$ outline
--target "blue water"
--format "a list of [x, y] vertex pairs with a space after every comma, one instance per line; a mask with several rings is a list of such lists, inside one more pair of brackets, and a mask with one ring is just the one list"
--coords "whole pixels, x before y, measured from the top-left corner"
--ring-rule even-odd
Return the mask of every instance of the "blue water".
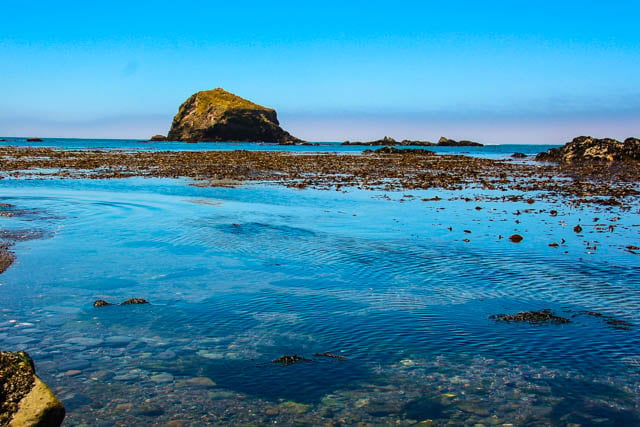
[[[0, 146], [4, 145], [63, 148], [68, 149], [87, 149], [141, 151], [197, 151], [220, 150], [224, 151], [237, 150], [264, 151], [358, 153], [368, 149], [375, 149], [380, 147], [356, 146], [343, 146], [338, 142], [322, 142], [317, 145], [296, 145], [288, 146], [264, 143], [193, 143], [171, 142], [153, 142], [138, 140], [100, 139], [43, 138], [43, 142], [27, 142], [26, 138], [4, 137], [5, 141], [0, 141]], [[516, 152], [520, 152], [530, 156], [557, 146], [544, 145], [505, 144], [503, 145], [487, 145], [483, 147], [406, 147], [410, 148], [424, 148], [438, 153], [449, 154], [461, 154], [473, 156], [492, 158], [505, 158]]]
[[[135, 179], [117, 180], [0, 180], [0, 203], [11, 203], [16, 216], [0, 216], [1, 230], [24, 230], [25, 237], [15, 243], [16, 263], [0, 276], [0, 348], [29, 351], [41, 376], [68, 406], [67, 425], [153, 425], [181, 419], [189, 425], [253, 423], [301, 424], [374, 422], [407, 425], [426, 420], [457, 425], [500, 423], [553, 425], [631, 425], [640, 419], [638, 404], [640, 360], [640, 257], [624, 247], [639, 244], [640, 212], [590, 206], [572, 207], [559, 203], [465, 202], [459, 197], [491, 193], [431, 191], [396, 192], [295, 190], [262, 184], [230, 188], [191, 187], [189, 180]], [[547, 308], [574, 321], [565, 325], [497, 324], [489, 315]], [[132, 297], [147, 298], [151, 305], [92, 308], [96, 298], [118, 303]], [[629, 329], [616, 329], [598, 317], [577, 314], [586, 309], [634, 324]], [[287, 353], [316, 360], [284, 367], [270, 362]], [[344, 361], [312, 356], [327, 351], [347, 357]], [[216, 384], [204, 387], [191, 381], [205, 377]], [[525, 238], [517, 245], [506, 238], [516, 232]], [[577, 235], [572, 227], [579, 222], [585, 231]], [[565, 245], [553, 249], [547, 244], [563, 240]], [[438, 195], [443, 201], [420, 201]]]

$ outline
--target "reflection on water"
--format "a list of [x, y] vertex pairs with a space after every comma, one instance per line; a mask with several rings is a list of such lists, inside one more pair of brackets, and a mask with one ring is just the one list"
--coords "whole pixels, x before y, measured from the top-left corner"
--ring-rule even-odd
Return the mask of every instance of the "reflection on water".
[[[0, 216], [4, 236], [17, 229], [37, 239], [14, 239], [17, 262], [0, 277], [0, 347], [11, 350], [27, 350], [34, 357], [39, 373], [63, 399], [69, 411], [67, 425], [155, 424], [180, 419], [186, 424], [227, 423], [393, 423], [514, 425], [635, 425], [639, 419], [640, 321], [640, 272], [637, 255], [624, 248], [638, 244], [638, 212], [621, 212], [611, 207], [571, 207], [541, 203], [509, 202], [419, 201], [439, 194], [445, 201], [451, 193], [424, 191], [400, 203], [403, 193], [389, 193], [390, 201], [373, 192], [327, 192], [260, 186], [233, 188], [197, 188], [183, 181], [130, 179], [109, 181], [0, 181], [1, 202], [12, 204], [16, 214]], [[549, 308], [573, 321], [564, 325], [495, 323], [489, 315]], [[118, 303], [132, 297], [145, 297], [152, 305], [91, 307], [96, 298]], [[587, 310], [634, 324], [629, 330], [617, 329], [599, 317], [580, 313]], [[314, 360], [285, 366], [270, 362], [285, 354], [296, 354]], [[525, 239], [517, 245], [502, 236], [520, 233]], [[344, 356], [346, 360], [314, 356], [325, 351]], [[584, 230], [578, 235], [572, 227], [579, 223]], [[557, 249], [548, 243], [565, 241]]]

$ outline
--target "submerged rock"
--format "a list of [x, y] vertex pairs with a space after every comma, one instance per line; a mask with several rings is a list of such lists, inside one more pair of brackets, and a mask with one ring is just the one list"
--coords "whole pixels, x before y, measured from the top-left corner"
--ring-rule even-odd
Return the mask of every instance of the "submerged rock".
[[148, 304], [150, 303], [146, 300], [142, 298], [131, 298], [121, 303], [120, 305], [142, 304]]
[[439, 146], [476, 146], [480, 147], [484, 145], [482, 144], [477, 142], [466, 140], [462, 140], [458, 141], [451, 139], [447, 138], [443, 136], [439, 140], [437, 144]]
[[564, 163], [597, 162], [640, 161], [640, 139], [636, 138], [628, 138], [623, 142], [618, 141], [610, 138], [599, 139], [588, 136], [580, 136], [575, 138], [570, 142], [559, 148], [553, 148], [545, 152], [540, 153], [536, 156], [536, 160], [543, 161], [550, 161]]
[[337, 355], [327, 352], [323, 352], [325, 353], [314, 353], [313, 356], [316, 357], [322, 357], [331, 358], [339, 360], [347, 360], [347, 358], [345, 356]]
[[36, 375], [33, 361], [26, 352], [13, 353], [9, 352], [0, 352], [0, 425], [17, 426], [60, 426], [65, 416], [65, 409], [62, 403], [58, 400], [50, 389]]
[[288, 365], [293, 364], [299, 362], [307, 362], [311, 361], [311, 359], [307, 359], [303, 357], [296, 355], [284, 355], [272, 361], [273, 363], [277, 363], [285, 365]]
[[183, 141], [230, 142], [237, 141], [254, 142], [295, 143], [303, 141], [294, 137], [280, 127], [275, 110], [259, 105], [219, 88], [211, 90], [198, 92], [187, 99], [180, 107], [178, 112], [174, 118], [167, 139], [173, 141]]
[[498, 314], [490, 316], [489, 318], [497, 321], [516, 322], [543, 323], [549, 322], [550, 323], [570, 323], [570, 319], [555, 315], [550, 309], [543, 309], [538, 311], [521, 312], [514, 314]]

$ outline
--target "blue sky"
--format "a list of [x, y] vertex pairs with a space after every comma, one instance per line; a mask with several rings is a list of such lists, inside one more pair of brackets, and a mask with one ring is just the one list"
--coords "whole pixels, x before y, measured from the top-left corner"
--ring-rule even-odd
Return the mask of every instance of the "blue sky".
[[368, 139], [389, 135], [398, 138], [436, 139], [441, 135], [496, 143], [519, 142], [561, 143], [579, 133], [622, 138], [640, 132], [640, 33], [637, 29], [640, 1], [599, 2], [591, 1], [537, 1], [524, 6], [511, 1], [388, 2], [287, 1], [201, 2], [87, 2], [61, 1], [4, 2], [0, 30], [0, 135], [143, 138], [155, 133], [166, 133], [179, 104], [195, 91], [220, 87], [277, 110], [283, 127], [308, 140]]

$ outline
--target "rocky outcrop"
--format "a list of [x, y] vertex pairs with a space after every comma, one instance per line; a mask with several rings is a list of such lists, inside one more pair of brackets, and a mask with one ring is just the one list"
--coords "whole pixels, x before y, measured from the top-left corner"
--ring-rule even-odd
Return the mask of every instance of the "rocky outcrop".
[[159, 135], [155, 135], [150, 138], [149, 141], [159, 142], [163, 142], [168, 140], [166, 136], [158, 134]]
[[42, 142], [44, 141], [40, 138], [29, 138], [25, 141], [30, 142]]
[[637, 138], [628, 138], [623, 142], [618, 141], [610, 138], [599, 139], [588, 136], [580, 136], [575, 138], [570, 142], [559, 148], [553, 148], [536, 156], [536, 160], [543, 161], [550, 161], [564, 163], [597, 162], [640, 161], [640, 140]]
[[13, 353], [9, 352], [0, 352], [0, 425], [13, 427], [31, 426], [44, 427], [61, 425], [65, 415], [65, 408], [52, 392], [39, 378], [35, 373], [33, 361], [26, 352]]
[[217, 87], [217, 89], [198, 92], [187, 99], [180, 107], [178, 112], [174, 118], [167, 139], [171, 141], [206, 142], [258, 142], [295, 143], [304, 141], [294, 137], [280, 127], [275, 110], [261, 106]]
[[393, 138], [386, 136], [379, 140], [363, 142], [357, 141], [345, 141], [340, 145], [365, 146], [432, 146], [436, 144], [428, 141], [408, 140], [397, 141]]
[[437, 146], [475, 146], [480, 147], [484, 145], [482, 144], [477, 142], [466, 140], [462, 140], [458, 141], [451, 139], [447, 138], [443, 136], [439, 140], [437, 144]]

